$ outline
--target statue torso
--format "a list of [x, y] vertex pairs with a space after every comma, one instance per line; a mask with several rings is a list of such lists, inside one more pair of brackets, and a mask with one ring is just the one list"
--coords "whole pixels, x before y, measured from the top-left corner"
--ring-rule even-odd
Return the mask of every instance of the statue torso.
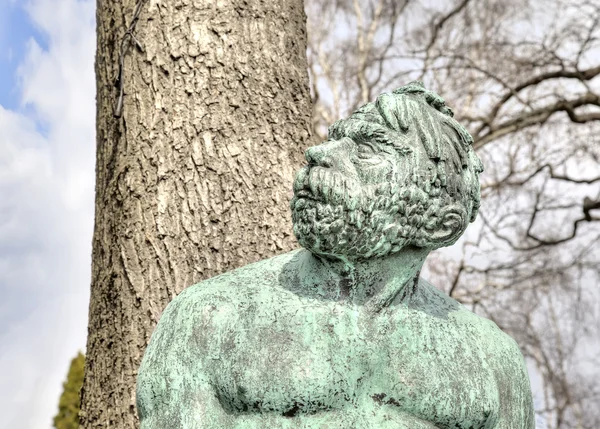
[[[231, 415], [264, 415], [265, 419], [277, 417], [294, 427], [303, 427], [302, 422], [323, 419], [330, 421], [329, 425], [305, 426], [329, 428], [385, 428], [387, 423], [394, 428], [476, 428], [493, 427], [498, 415], [499, 403], [495, 372], [489, 364], [495, 341], [503, 335], [493, 324], [470, 313], [424, 282], [420, 282], [417, 294], [411, 302], [395, 304], [374, 315], [365, 313], [360, 307], [296, 294], [284, 283], [295, 276], [284, 276], [277, 270], [264, 274], [263, 281], [250, 284], [244, 280], [244, 273], [207, 285], [199, 285], [197, 308], [207, 326], [197, 332], [197, 349], [202, 352], [202, 365], [216, 391], [220, 405]], [[333, 421], [327, 418], [328, 414], [339, 416]], [[205, 335], [209, 325], [212, 335]]]

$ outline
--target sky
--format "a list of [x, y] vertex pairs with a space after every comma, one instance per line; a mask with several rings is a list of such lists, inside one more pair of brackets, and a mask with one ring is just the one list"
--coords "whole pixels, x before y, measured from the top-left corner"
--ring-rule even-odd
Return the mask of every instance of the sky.
[[95, 107], [95, 85], [93, 67], [95, 48], [95, 0], [0, 0], [0, 416], [0, 429], [50, 429], [57, 409], [58, 400], [70, 361], [85, 346], [90, 279], [94, 197]]

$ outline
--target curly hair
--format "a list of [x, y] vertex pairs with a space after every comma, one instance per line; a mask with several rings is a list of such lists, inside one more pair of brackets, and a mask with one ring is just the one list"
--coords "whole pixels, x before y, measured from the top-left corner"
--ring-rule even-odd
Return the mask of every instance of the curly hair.
[[[425, 218], [417, 223], [433, 228], [443, 220], [438, 215], [443, 208], [451, 205], [464, 207], [461, 216], [464, 231], [467, 224], [475, 220], [480, 204], [480, 192], [478, 175], [484, 170], [481, 161], [472, 148], [473, 139], [466, 129], [453, 118], [453, 112], [439, 95], [424, 88], [423, 83], [416, 81], [397, 89], [391, 93], [385, 93], [379, 96], [374, 103], [366, 103], [346, 119], [339, 120], [330, 126], [328, 131], [329, 139], [338, 139], [348, 137], [356, 141], [375, 140], [380, 143], [392, 146], [399, 154], [405, 156], [412, 152], [411, 146], [418, 142], [422, 145], [429, 159], [423, 164], [413, 166], [412, 181], [416, 186], [411, 195], [420, 195], [419, 201], [406, 201], [408, 206], [420, 206]], [[422, 228], [416, 228], [412, 242], [419, 246], [438, 247], [448, 245], [454, 242], [434, 243], [428, 242]], [[414, 163], [424, 163], [419, 160]]]

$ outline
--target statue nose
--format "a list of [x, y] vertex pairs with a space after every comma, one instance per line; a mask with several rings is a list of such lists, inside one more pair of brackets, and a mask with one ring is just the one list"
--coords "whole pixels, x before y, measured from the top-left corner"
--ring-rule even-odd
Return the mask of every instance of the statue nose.
[[331, 158], [327, 152], [323, 148], [319, 146], [314, 146], [307, 149], [305, 153], [305, 157], [309, 164], [319, 165], [325, 167], [332, 167], [332, 162]]

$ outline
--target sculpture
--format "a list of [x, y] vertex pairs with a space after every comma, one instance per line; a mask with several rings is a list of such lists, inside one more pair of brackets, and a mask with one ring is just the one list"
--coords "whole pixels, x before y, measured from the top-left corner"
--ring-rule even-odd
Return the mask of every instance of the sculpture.
[[489, 321], [475, 315], [419, 277], [420, 268], [431, 249], [453, 244], [476, 216], [479, 205], [479, 175], [483, 166], [471, 147], [472, 138], [454, 119], [444, 100], [415, 81], [361, 107], [348, 118], [332, 124], [327, 141], [306, 151], [308, 165], [297, 172], [291, 204], [294, 232], [303, 248], [228, 272], [187, 288], [168, 305], [151, 339], [138, 374], [137, 403], [142, 429], [212, 429], [223, 428], [422, 429], [445, 428], [530, 429], [534, 427], [532, 396], [523, 359], [516, 343]]

